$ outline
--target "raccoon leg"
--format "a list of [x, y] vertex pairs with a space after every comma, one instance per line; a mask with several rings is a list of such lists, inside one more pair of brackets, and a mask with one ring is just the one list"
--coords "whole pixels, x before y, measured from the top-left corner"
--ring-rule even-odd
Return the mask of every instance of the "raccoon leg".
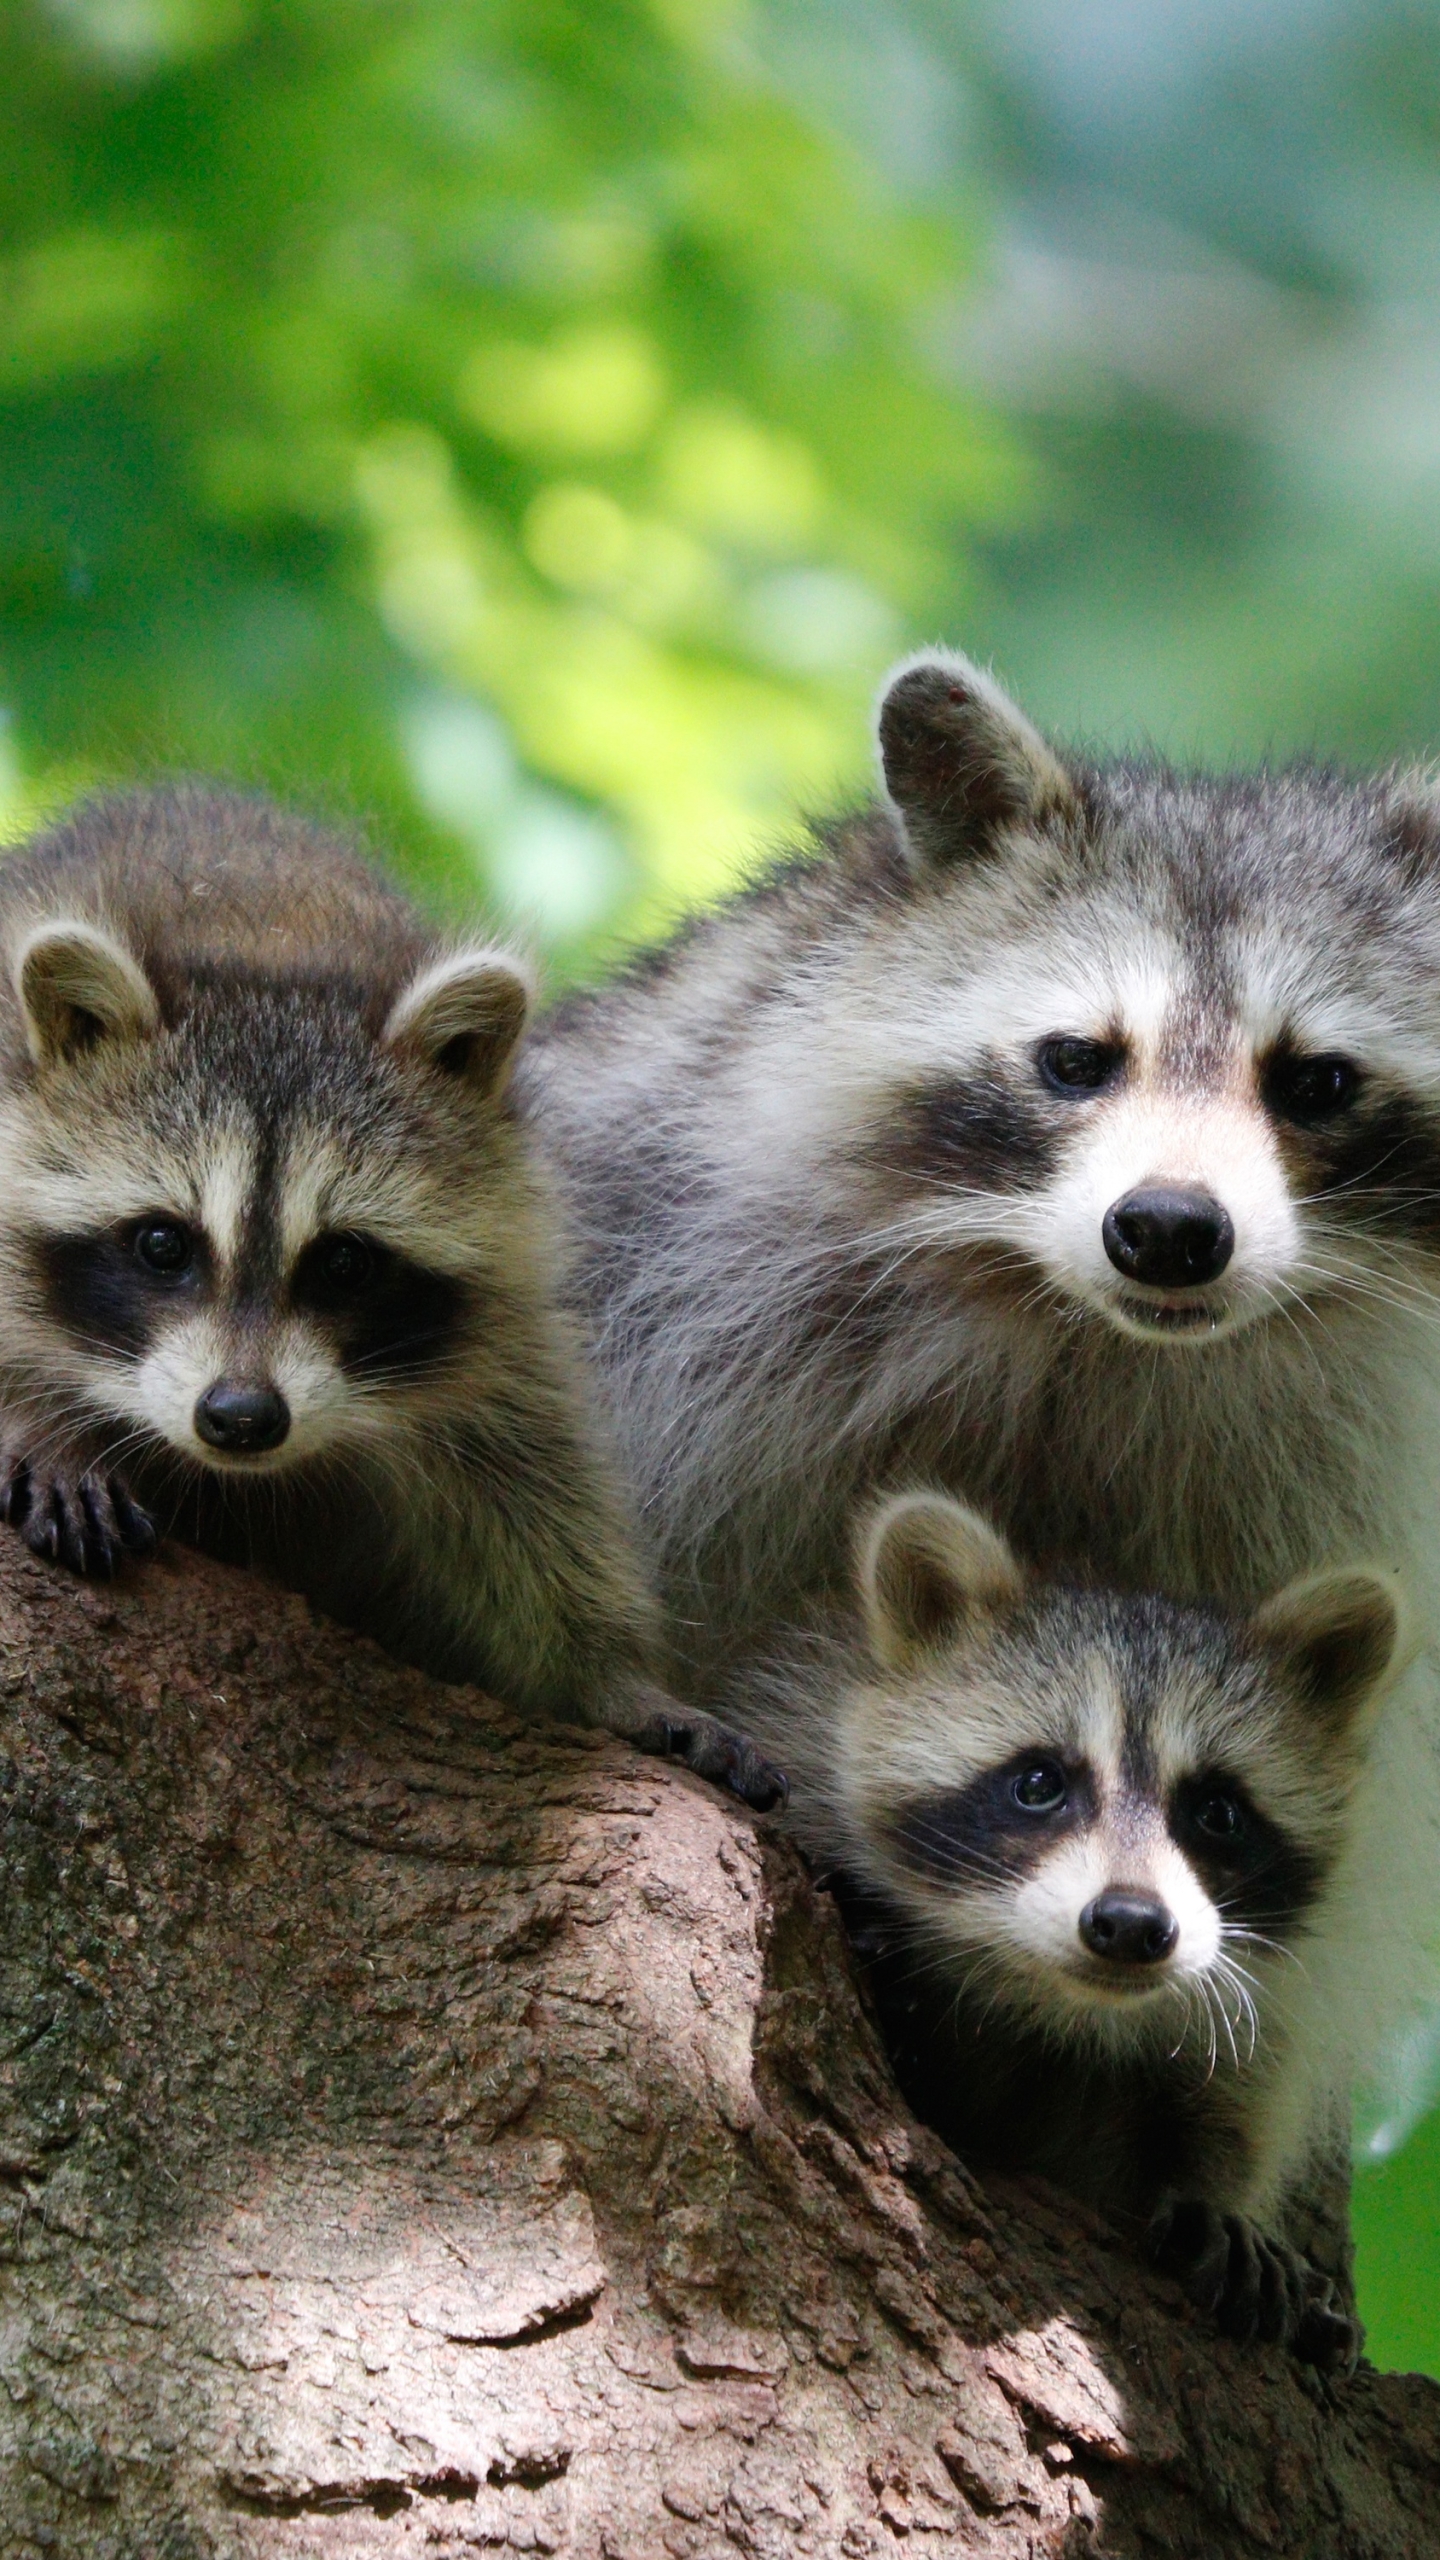
[[158, 1539], [154, 1524], [134, 1500], [120, 1477], [105, 1470], [11, 1455], [0, 1462], [0, 1519], [16, 1530], [37, 1557], [62, 1564], [75, 1573], [101, 1579], [111, 1578], [126, 1557], [140, 1558], [152, 1553]]
[[600, 1724], [648, 1753], [673, 1758], [761, 1811], [785, 1800], [787, 1782], [744, 1737], [705, 1714], [679, 1706], [660, 1683], [662, 1644], [657, 1610], [640, 1569], [619, 1499], [594, 1453], [557, 1400], [537, 1395], [528, 1408], [519, 1400], [504, 1439], [483, 1437], [478, 1428], [425, 1452], [425, 1502], [411, 1507], [402, 1617], [340, 1604], [334, 1613], [365, 1624], [380, 1641], [446, 1678], [473, 1679], [516, 1707]]
[[785, 1804], [789, 1795], [789, 1781], [744, 1735], [697, 1711], [689, 1710], [651, 1690], [636, 1701], [641, 1719], [627, 1734], [640, 1752], [675, 1760], [736, 1796], [751, 1809], [764, 1812]]
[[1263, 2232], [1243, 2214], [1223, 2213], [1202, 2199], [1167, 2200], [1153, 2218], [1146, 2241], [1154, 2263], [1177, 2280], [1192, 2302], [1215, 2318], [1223, 2332], [1244, 2342], [1259, 2340], [1283, 2344], [1322, 2370], [1353, 2370], [1364, 2337], [1357, 2322], [1338, 2304], [1333, 2280], [1316, 2269], [1299, 2251]]

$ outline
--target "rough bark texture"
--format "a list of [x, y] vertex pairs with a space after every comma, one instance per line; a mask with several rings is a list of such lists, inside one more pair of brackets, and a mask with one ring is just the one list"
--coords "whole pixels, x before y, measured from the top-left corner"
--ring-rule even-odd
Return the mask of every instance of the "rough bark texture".
[[883, 2553], [1301, 2555], [1313, 2560], [1408, 2560], [1440, 2551], [1440, 2389], [1369, 2372], [1329, 2390], [1282, 2357], [1223, 2344], [1099, 2226], [1047, 2193], [975, 2185], [902, 2108], [856, 1999], [833, 1914], [787, 1851], [697, 1783], [583, 1732], [524, 1733], [481, 1698], [433, 1686], [241, 1578], [177, 1555], [117, 1592], [82, 1588], [0, 1545], [0, 2552], [120, 2560], [543, 2552], [632, 2560]]

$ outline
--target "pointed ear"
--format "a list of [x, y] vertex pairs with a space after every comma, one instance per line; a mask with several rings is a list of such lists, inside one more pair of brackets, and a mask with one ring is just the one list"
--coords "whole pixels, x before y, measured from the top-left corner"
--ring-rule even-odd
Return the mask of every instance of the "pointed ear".
[[1416, 767], [1394, 776], [1386, 803], [1383, 844], [1388, 858], [1414, 886], [1429, 890], [1440, 867], [1440, 774], [1433, 768]]
[[1334, 1735], [1361, 1735], [1389, 1680], [1402, 1669], [1414, 1650], [1398, 1578], [1377, 1568], [1343, 1566], [1297, 1580], [1262, 1605], [1252, 1622], [1255, 1634], [1296, 1680], [1307, 1706]]
[[939, 1493], [918, 1493], [893, 1497], [871, 1514], [862, 1532], [859, 1571], [860, 1590], [871, 1645], [879, 1661], [890, 1669], [905, 1670], [927, 1651], [957, 1639], [966, 1622], [987, 1611], [1014, 1605], [1023, 1594], [1024, 1573], [1004, 1539], [977, 1513]]
[[32, 1057], [41, 1068], [67, 1060], [107, 1040], [137, 1040], [153, 1036], [161, 1022], [156, 995], [142, 967], [115, 937], [93, 922], [79, 918], [52, 920], [35, 925], [20, 944], [14, 964], [14, 981]]
[[1069, 775], [1038, 733], [993, 679], [958, 654], [926, 652], [902, 663], [885, 682], [878, 714], [879, 749], [885, 787], [917, 865], [939, 864], [984, 854], [1006, 827], [1042, 826], [1048, 820], [1077, 814], [1079, 802]]
[[533, 991], [530, 976], [516, 958], [496, 949], [476, 948], [452, 954], [423, 968], [395, 1001], [383, 1033], [385, 1043], [467, 1083], [488, 1096], [501, 1091], [529, 1012]]

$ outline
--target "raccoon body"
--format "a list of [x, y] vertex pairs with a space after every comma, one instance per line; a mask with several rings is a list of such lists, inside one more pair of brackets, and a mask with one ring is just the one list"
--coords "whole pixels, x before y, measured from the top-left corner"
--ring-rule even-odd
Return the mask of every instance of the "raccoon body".
[[[1401, 1565], [1427, 1624], [1440, 1601], [1440, 807], [1424, 776], [1351, 781], [1317, 770], [1219, 780], [1068, 757], [1046, 743], [988, 678], [962, 660], [930, 654], [899, 669], [881, 705], [885, 799], [543, 1026], [524, 1092], [575, 1208], [583, 1301], [661, 1564], [681, 1680], [701, 1699], [722, 1693], [731, 1657], [844, 1584], [852, 1508], [873, 1491], [933, 1482], [982, 1507], [1033, 1566], [1244, 1610], [1295, 1574], [1361, 1552]], [[1364, 1892], [1335, 1943], [1334, 2040], [1358, 2062], [1430, 1983], [1440, 1819], [1434, 1668], [1421, 1665], [1396, 1695], [1377, 1757]]]
[[506, 1089], [531, 994], [524, 968], [503, 950], [443, 944], [404, 899], [343, 846], [259, 800], [184, 787], [98, 800], [0, 867], [0, 1440], [4, 1513], [36, 1551], [81, 1571], [106, 1572], [165, 1532], [274, 1577], [438, 1676], [476, 1680], [523, 1709], [567, 1711], [649, 1734], [656, 1714], [657, 1619], [614, 1472], [592, 1417], [574, 1321], [561, 1309], [560, 1223]]
[[1043, 2174], [1128, 2226], [1237, 2334], [1285, 2338], [1319, 2361], [1353, 2360], [1359, 2335], [1290, 2232], [1310, 2181], [1329, 2047], [1308, 1982], [1350, 1851], [1354, 1805], [1374, 1717], [1405, 1640], [1392, 1576], [1343, 1567], [1293, 1583], [1243, 1619], [1146, 1596], [1064, 1586], [1029, 1575], [982, 1517], [937, 1492], [884, 1499], [863, 1522], [854, 1600], [835, 1604], [739, 1683], [746, 1726], [791, 1772], [790, 1823], [849, 1905], [903, 2080], [915, 2104], [976, 2166]]

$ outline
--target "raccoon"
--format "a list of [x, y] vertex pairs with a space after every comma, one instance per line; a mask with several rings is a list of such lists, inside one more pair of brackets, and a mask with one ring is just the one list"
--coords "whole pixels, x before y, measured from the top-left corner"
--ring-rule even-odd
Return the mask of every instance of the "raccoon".
[[1305, 1997], [1308, 1958], [1327, 1926], [1372, 1722], [1407, 1640], [1394, 1577], [1343, 1566], [1290, 1584], [1246, 1617], [1035, 1578], [980, 1515], [937, 1492], [885, 1498], [863, 1518], [853, 1598], [820, 1615], [738, 1685], [745, 1727], [790, 1770], [790, 1823], [848, 1905], [908, 2095], [972, 2164], [1044, 2175], [1121, 2222], [1232, 2335], [1284, 2340], [1313, 2362], [1354, 2363], [1360, 2334], [1322, 2273], [1284, 2233], [1297, 2179], [1310, 2174], [1310, 2131], [1325, 2070], [1323, 2023]]
[[[681, 1684], [698, 1700], [723, 1692], [729, 1659], [844, 1583], [848, 1519], [866, 1494], [929, 1481], [982, 1508], [1033, 1566], [1245, 1609], [1294, 1576], [1346, 1555], [1376, 1553], [1401, 1569], [1425, 1624], [1440, 1594], [1440, 790], [1419, 773], [1356, 779], [1309, 768], [1224, 778], [1061, 753], [987, 676], [958, 656], [927, 651], [895, 671], [878, 717], [885, 797], [545, 1023], [523, 1077], [523, 1104], [556, 1162], [578, 1225], [582, 1303], [658, 1552]], [[1389, 1711], [1359, 1812], [1366, 1882], [1334, 1947], [1333, 2007], [1360, 2064], [1431, 1984], [1439, 1820], [1434, 1667], [1419, 1664]]]
[[444, 945], [396, 890], [339, 843], [259, 799], [180, 786], [97, 799], [0, 867], [0, 1511], [36, 1553], [83, 1573], [107, 1574], [167, 1533], [278, 1579], [440, 1678], [475, 1680], [523, 1710], [580, 1713], [668, 1749], [768, 1802], [767, 1774], [703, 1718], [673, 1716], [656, 1684], [656, 1611], [587, 1393], [573, 1322], [562, 1312], [558, 1218], [506, 1091], [532, 992], [522, 964], [491, 945]]

